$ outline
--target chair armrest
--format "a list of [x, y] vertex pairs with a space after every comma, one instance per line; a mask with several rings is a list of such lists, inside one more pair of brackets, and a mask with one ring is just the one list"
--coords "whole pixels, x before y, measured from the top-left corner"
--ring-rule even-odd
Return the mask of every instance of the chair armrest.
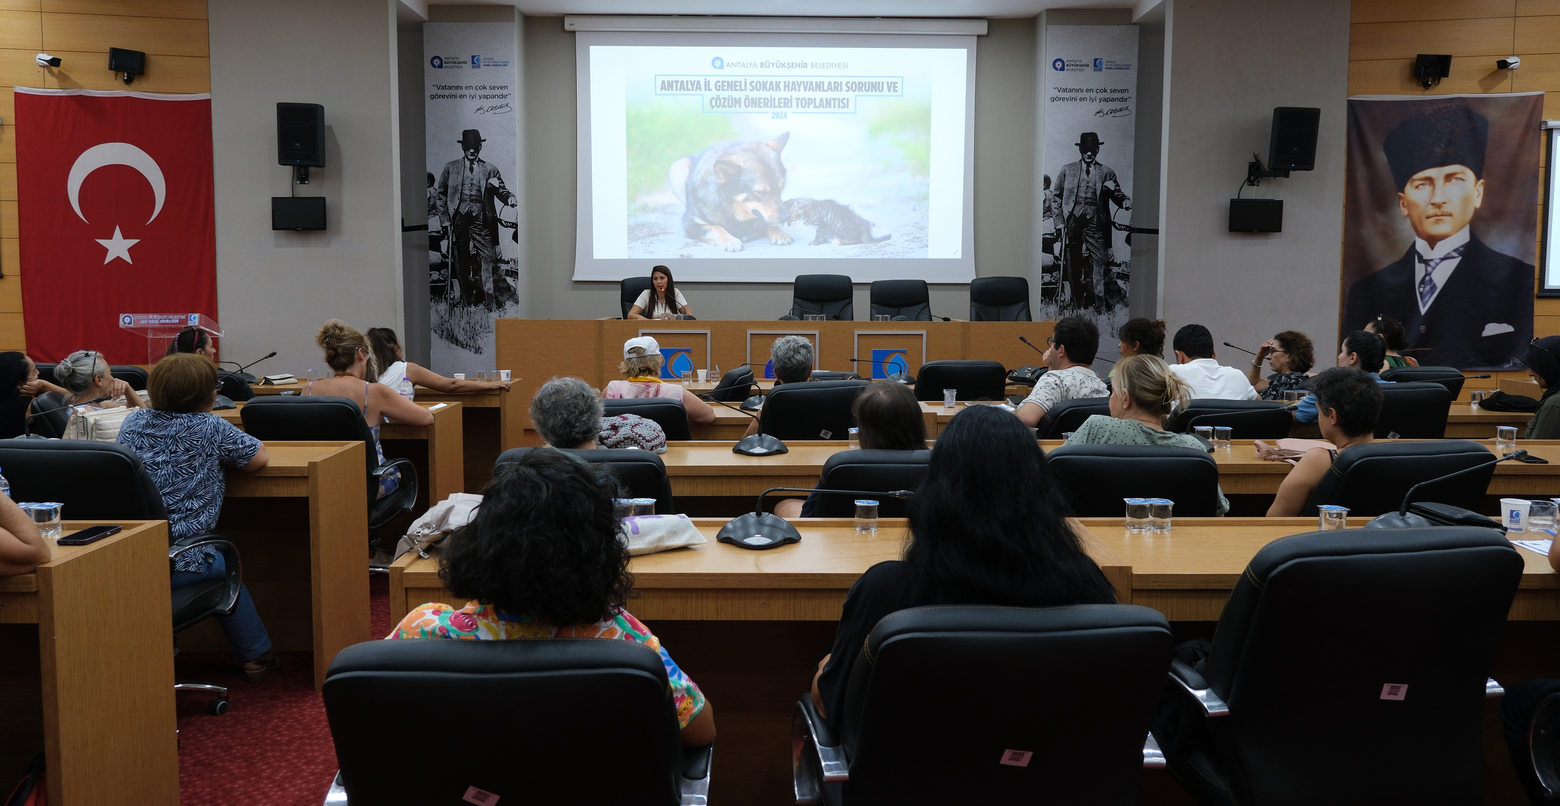
[[1159, 769], [1167, 767], [1167, 762], [1162, 750], [1151, 731], [1147, 736], [1142, 750], [1143, 760], [1143, 768], [1148, 769]]
[[388, 459], [370, 472], [373, 477], [378, 478], [395, 469], [400, 469], [404, 476], [408, 473], [414, 483], [417, 479], [416, 465], [409, 459], [403, 458]]
[[1555, 744], [1556, 723], [1560, 716], [1560, 693], [1552, 693], [1541, 700], [1535, 710], [1529, 727], [1527, 748], [1536, 777], [1541, 787], [1549, 798], [1560, 797], [1560, 771], [1556, 767]]
[[[812, 703], [810, 694], [805, 694], [799, 699], [793, 715], [792, 742], [793, 782], [797, 804], [815, 804], [819, 802], [821, 783], [837, 783], [849, 780], [848, 763], [827, 725]], [[817, 779], [810, 764], [815, 757], [823, 781]], [[807, 752], [810, 745], [815, 755], [809, 759]]]
[[1504, 688], [1493, 678], [1486, 678], [1485, 694], [1486, 698], [1494, 698], [1503, 697], [1505, 693]]
[[685, 748], [683, 770], [680, 785], [680, 806], [707, 806], [711, 773], [713, 744], [698, 748]]
[[171, 571], [177, 558], [190, 551], [207, 548], [212, 548], [222, 555], [228, 582], [228, 589], [223, 606], [219, 609], [222, 614], [229, 615], [233, 612], [241, 591], [243, 570], [241, 557], [235, 545], [220, 535], [212, 534], [201, 534], [180, 539], [169, 546], [168, 557]]
[[1179, 660], [1172, 660], [1169, 676], [1177, 683], [1201, 706], [1207, 717], [1216, 717], [1227, 716], [1230, 712], [1228, 705], [1213, 691], [1205, 679], [1189, 665]]

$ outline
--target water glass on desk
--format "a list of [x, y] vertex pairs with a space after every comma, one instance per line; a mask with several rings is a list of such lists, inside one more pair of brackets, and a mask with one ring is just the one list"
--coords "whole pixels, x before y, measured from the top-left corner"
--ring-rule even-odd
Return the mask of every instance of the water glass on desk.
[[1547, 534], [1551, 538], [1556, 537], [1556, 524], [1557, 504], [1552, 500], [1534, 500], [1529, 503], [1527, 521], [1527, 527], [1529, 531]]
[[856, 512], [855, 517], [855, 531], [863, 533], [876, 533], [878, 526], [878, 508], [879, 504], [878, 500], [862, 499], [855, 501]]
[[62, 504], [55, 502], [46, 502], [42, 503], [20, 503], [20, 508], [29, 515], [39, 530], [41, 536], [51, 541], [57, 540], [63, 532], [62, 515]]
[[1125, 525], [1128, 532], [1145, 532], [1152, 531], [1150, 499], [1136, 498], [1124, 498], [1125, 508]]
[[691, 386], [693, 382], [694, 375], [692, 370], [686, 370], [681, 373], [681, 383], [685, 388]]
[[1516, 440], [1516, 430], [1515, 426], [1497, 426], [1496, 431], [1496, 440], [1495, 445], [1497, 453], [1503, 456], [1513, 452], [1517, 449]]
[[1472, 390], [1470, 393], [1470, 405], [1475, 408], [1479, 407], [1481, 402], [1488, 397], [1488, 390]]
[[1319, 531], [1345, 530], [1349, 508], [1335, 505], [1319, 505]]
[[1227, 449], [1231, 447], [1232, 435], [1232, 428], [1227, 426], [1213, 426], [1213, 443], [1216, 447]]
[[1193, 431], [1195, 436], [1211, 444], [1214, 444], [1214, 428], [1211, 426], [1194, 426]]
[[943, 405], [945, 409], [951, 409], [955, 407], [958, 389], [943, 389]]
[[1162, 533], [1172, 531], [1172, 516], [1173, 502], [1167, 499], [1155, 498], [1150, 500], [1150, 511], [1151, 531]]
[[848, 428], [849, 447], [852, 449], [860, 449], [860, 429], [856, 427]]

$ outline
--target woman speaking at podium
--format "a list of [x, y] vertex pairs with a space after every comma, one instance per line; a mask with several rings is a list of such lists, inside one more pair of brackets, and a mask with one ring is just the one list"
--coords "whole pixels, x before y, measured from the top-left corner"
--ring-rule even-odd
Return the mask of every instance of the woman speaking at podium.
[[682, 294], [676, 288], [669, 268], [663, 265], [653, 266], [651, 275], [652, 287], [641, 293], [628, 313], [627, 319], [671, 319], [680, 316], [692, 316], [691, 310]]

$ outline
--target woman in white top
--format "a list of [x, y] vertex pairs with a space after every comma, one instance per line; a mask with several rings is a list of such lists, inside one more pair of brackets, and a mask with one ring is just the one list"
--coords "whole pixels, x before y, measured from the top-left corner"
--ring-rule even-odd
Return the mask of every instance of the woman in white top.
[[693, 315], [682, 293], [676, 289], [669, 267], [658, 265], [651, 269], [652, 288], [642, 292], [630, 309], [627, 319], [670, 319], [678, 315]]
[[397, 390], [410, 400], [412, 390], [409, 385], [403, 390], [403, 381], [437, 391], [452, 394], [470, 394], [496, 389], [509, 390], [512, 381], [504, 380], [486, 381], [448, 378], [414, 363], [405, 361], [402, 349], [394, 330], [386, 328], [370, 328], [365, 335], [380, 369], [377, 378], [378, 382]]
[[711, 406], [680, 385], [661, 383], [660, 374], [663, 360], [658, 343], [652, 336], [642, 336], [625, 341], [624, 358], [619, 368], [625, 379], [612, 381], [607, 384], [602, 396], [608, 399], [627, 399], [657, 397], [682, 400], [689, 423], [707, 424], [715, 421], [715, 414]]

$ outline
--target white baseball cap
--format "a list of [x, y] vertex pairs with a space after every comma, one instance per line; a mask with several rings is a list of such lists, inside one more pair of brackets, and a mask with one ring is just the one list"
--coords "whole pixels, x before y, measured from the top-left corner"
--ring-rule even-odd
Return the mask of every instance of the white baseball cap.
[[660, 355], [660, 348], [658, 342], [652, 336], [642, 336], [626, 340], [622, 354], [625, 359], [639, 355]]

